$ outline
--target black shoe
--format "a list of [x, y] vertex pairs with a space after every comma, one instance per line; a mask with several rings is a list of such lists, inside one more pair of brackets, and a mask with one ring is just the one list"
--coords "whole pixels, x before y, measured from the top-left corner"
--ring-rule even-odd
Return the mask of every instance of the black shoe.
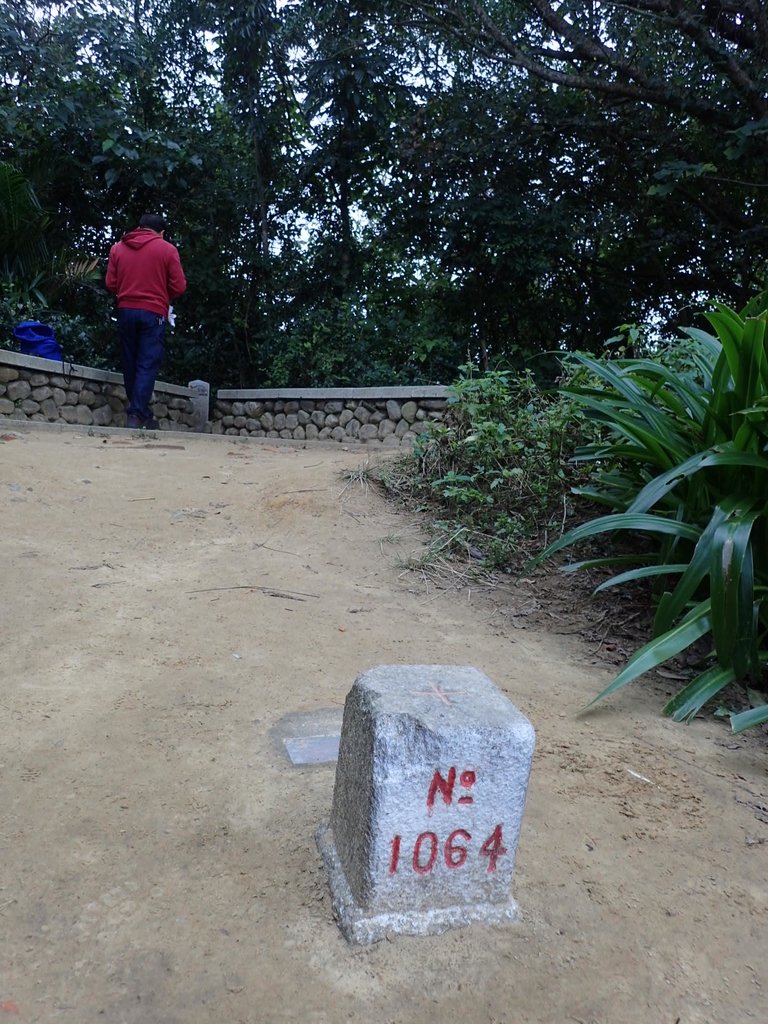
[[150, 417], [141, 424], [142, 429], [156, 430], [160, 430], [160, 425], [157, 419]]
[[132, 415], [128, 415], [126, 423], [126, 429], [139, 429], [143, 426], [143, 422], [138, 416]]

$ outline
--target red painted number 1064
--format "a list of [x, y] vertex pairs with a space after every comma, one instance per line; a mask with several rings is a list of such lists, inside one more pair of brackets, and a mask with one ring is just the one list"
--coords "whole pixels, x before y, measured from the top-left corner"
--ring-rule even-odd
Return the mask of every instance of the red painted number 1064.
[[[440, 843], [435, 832], [428, 831], [420, 834], [415, 840], [409, 865], [416, 874], [428, 875], [436, 865], [440, 851]], [[471, 853], [469, 845], [472, 840], [471, 834], [464, 829], [455, 829], [447, 838], [442, 848], [442, 856], [446, 867], [450, 869], [460, 868], [466, 863]], [[502, 825], [498, 824], [480, 846], [478, 855], [488, 859], [487, 872], [496, 871], [498, 858], [507, 853], [507, 849], [503, 844]], [[389, 870], [390, 875], [394, 875], [399, 868], [401, 859], [402, 837], [396, 834], [391, 841], [391, 852]]]

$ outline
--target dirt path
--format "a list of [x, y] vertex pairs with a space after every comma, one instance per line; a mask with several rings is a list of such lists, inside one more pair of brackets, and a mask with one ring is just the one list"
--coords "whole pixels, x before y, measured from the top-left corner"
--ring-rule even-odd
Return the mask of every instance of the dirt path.
[[[765, 737], [731, 737], [725, 725], [705, 719], [686, 729], [658, 717], [658, 697], [637, 685], [586, 719], [573, 714], [611, 675], [578, 640], [515, 627], [515, 593], [433, 592], [398, 562], [422, 544], [417, 523], [356, 482], [345, 486], [340, 472], [361, 466], [366, 453], [165, 434], [153, 440], [109, 430], [100, 434], [0, 428], [0, 478], [3, 652], [0, 691], [0, 1021], [129, 1024], [170, 1024], [375, 1021], [384, 1024], [560, 1024], [733, 1024], [768, 1020], [768, 787]], [[337, 930], [313, 833], [330, 808], [333, 766], [291, 767], [271, 730], [289, 713], [339, 707], [359, 670], [389, 662], [473, 664], [488, 674], [534, 722], [539, 738], [514, 884], [523, 919], [510, 929], [469, 928], [429, 939], [399, 938], [362, 949], [349, 947]]]

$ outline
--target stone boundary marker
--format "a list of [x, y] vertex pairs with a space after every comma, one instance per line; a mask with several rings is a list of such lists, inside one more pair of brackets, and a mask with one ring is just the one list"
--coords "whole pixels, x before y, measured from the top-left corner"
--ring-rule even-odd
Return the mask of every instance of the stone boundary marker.
[[474, 922], [501, 924], [516, 920], [518, 907], [509, 894], [535, 739], [533, 726], [482, 672], [469, 666], [379, 666], [360, 675], [346, 699], [330, 822], [318, 829], [317, 840], [329, 877], [334, 913], [347, 940], [364, 945], [392, 933], [426, 935]]

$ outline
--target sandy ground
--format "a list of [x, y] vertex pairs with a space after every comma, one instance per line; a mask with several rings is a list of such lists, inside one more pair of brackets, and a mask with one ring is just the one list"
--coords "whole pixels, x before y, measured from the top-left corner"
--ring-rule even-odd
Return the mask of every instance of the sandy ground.
[[[686, 728], [659, 717], [659, 693], [633, 686], [587, 718], [574, 715], [612, 672], [580, 638], [519, 627], [518, 592], [433, 591], [426, 578], [402, 570], [401, 561], [424, 543], [416, 521], [342, 473], [362, 466], [366, 452], [165, 434], [153, 439], [123, 432], [0, 427], [2, 670], [0, 689], [0, 1021], [141, 1024], [376, 1021], [385, 1024], [491, 1022], [498, 1024], [710, 1024], [768, 1020], [768, 760], [765, 736], [731, 737], [726, 725], [705, 718]], [[334, 766], [292, 767], [273, 733], [286, 714], [340, 707], [358, 671], [380, 663], [469, 663], [486, 672], [533, 721], [539, 735], [514, 884], [522, 919], [512, 928], [471, 927], [432, 938], [399, 937], [365, 948], [348, 946], [332, 920], [329, 893], [312, 834], [330, 811]]]

